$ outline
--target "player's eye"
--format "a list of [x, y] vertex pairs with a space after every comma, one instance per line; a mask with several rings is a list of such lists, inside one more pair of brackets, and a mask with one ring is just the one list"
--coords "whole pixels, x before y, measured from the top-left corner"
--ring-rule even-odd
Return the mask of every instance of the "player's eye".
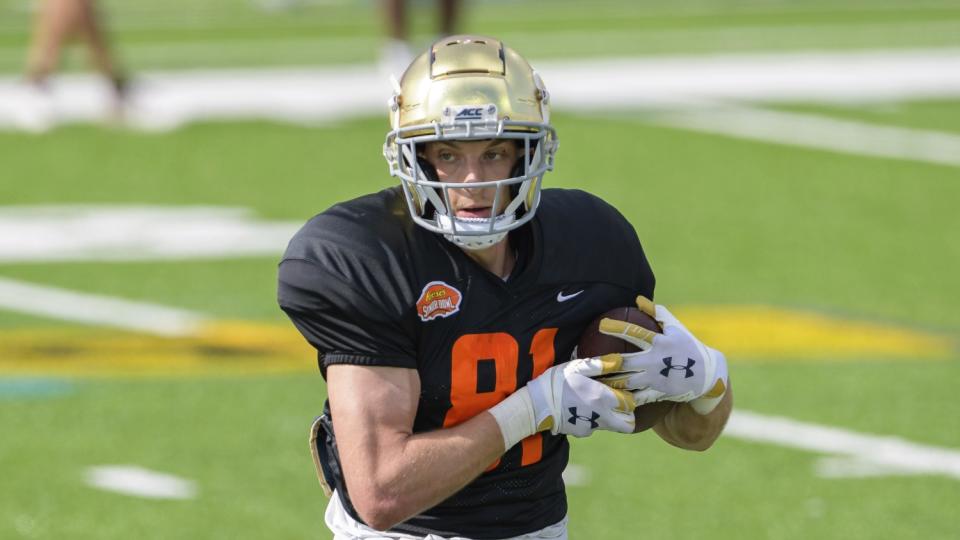
[[439, 151], [437, 156], [440, 161], [445, 162], [450, 162], [454, 161], [455, 157], [452, 152], [442, 150]]
[[484, 157], [488, 160], [498, 160], [502, 158], [504, 153], [502, 150], [496, 149], [498, 150], [491, 150], [486, 152]]

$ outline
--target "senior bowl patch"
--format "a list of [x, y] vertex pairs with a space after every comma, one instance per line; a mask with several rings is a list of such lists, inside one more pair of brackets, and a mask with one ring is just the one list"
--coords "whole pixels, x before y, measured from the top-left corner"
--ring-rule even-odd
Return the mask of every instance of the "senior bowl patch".
[[458, 312], [462, 298], [460, 291], [442, 281], [433, 281], [425, 285], [417, 304], [417, 311], [419, 316], [422, 321], [426, 322], [439, 317], [447, 317]]

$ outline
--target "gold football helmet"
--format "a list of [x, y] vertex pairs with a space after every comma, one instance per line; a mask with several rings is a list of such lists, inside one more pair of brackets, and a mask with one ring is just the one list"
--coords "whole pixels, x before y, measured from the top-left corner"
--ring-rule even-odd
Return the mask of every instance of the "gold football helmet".
[[[549, 96], [540, 77], [520, 55], [497, 40], [489, 37], [459, 35], [439, 40], [426, 52], [414, 59], [402, 77], [389, 103], [391, 126], [384, 145], [384, 155], [389, 165], [391, 175], [399, 177], [411, 215], [416, 223], [466, 249], [481, 249], [499, 242], [507, 233], [532, 219], [539, 204], [542, 178], [552, 167], [559, 140], [549, 120]], [[484, 140], [489, 139], [513, 139], [524, 150], [510, 178], [465, 183], [441, 182], [431, 167], [418, 153], [426, 142], [446, 140]], [[449, 189], [497, 188], [490, 218], [458, 218], [451, 210]], [[511, 199], [500, 213], [502, 186], [508, 186]]]

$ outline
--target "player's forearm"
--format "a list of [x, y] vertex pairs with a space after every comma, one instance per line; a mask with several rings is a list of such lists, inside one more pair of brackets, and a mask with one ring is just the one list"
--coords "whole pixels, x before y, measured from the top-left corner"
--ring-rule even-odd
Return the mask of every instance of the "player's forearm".
[[728, 386], [726, 393], [714, 410], [705, 415], [698, 414], [689, 403], [678, 403], [653, 429], [666, 442], [683, 449], [701, 451], [708, 449], [720, 435], [731, 413], [733, 404], [732, 389]]
[[[374, 529], [384, 530], [438, 504], [461, 489], [478, 476], [504, 452], [502, 438], [498, 425], [490, 414], [481, 414], [455, 427], [417, 434], [401, 434], [384, 441], [367, 460], [343, 460], [352, 502], [363, 520]], [[341, 449], [342, 458], [345, 449]]]

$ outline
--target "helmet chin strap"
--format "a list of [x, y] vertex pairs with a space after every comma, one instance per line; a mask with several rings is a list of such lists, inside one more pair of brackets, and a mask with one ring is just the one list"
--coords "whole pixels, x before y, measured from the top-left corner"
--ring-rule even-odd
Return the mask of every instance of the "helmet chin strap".
[[[444, 238], [462, 248], [470, 250], [479, 250], [493, 246], [505, 238], [508, 231], [502, 230], [486, 234], [476, 234], [490, 231], [490, 218], [451, 218], [444, 214], [437, 214], [437, 222], [441, 228], [448, 230], [454, 230], [454, 221], [457, 232], [474, 233], [472, 234], [443, 234]], [[515, 221], [515, 216], [511, 214], [504, 214], [493, 218], [496, 225], [501, 227], [508, 226]]]

